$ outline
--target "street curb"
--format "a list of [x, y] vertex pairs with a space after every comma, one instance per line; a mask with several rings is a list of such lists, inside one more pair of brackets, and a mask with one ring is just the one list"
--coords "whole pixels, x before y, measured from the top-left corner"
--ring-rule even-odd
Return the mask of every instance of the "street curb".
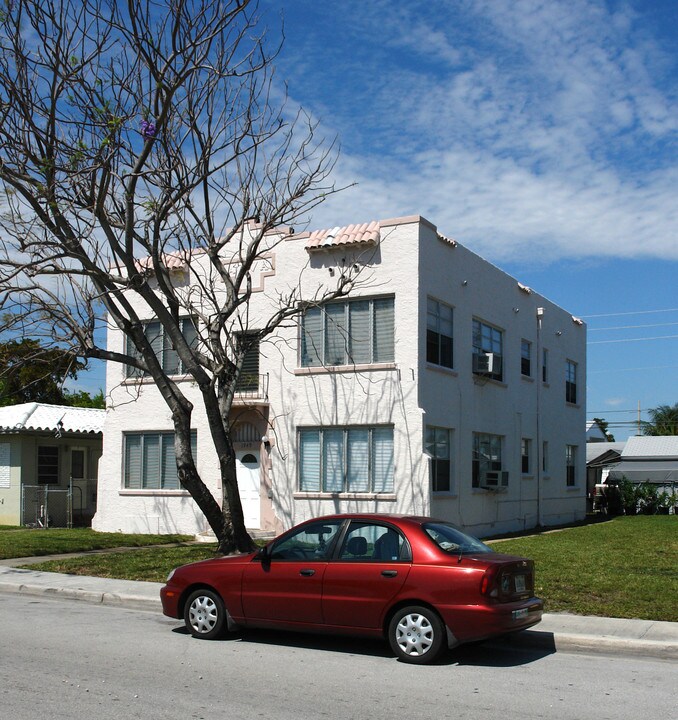
[[0, 582], [0, 593], [7, 593], [20, 594], [38, 597], [50, 597], [58, 599], [65, 599], [96, 604], [148, 611], [155, 611], [160, 612], [162, 609], [159, 597], [155, 599], [145, 596], [96, 591], [79, 588], [65, 588], [40, 586], [27, 583], [12, 583]]
[[[58, 585], [60, 575], [56, 574], [40, 573], [39, 580], [31, 582], [31, 571], [17, 569], [10, 571], [18, 575], [13, 581], [0, 580], [0, 593], [20, 594], [29, 596], [71, 600], [134, 610], [161, 612], [162, 608], [159, 596], [160, 583], [133, 583], [136, 587], [123, 590], [115, 587], [118, 581], [97, 577], [95, 589], [84, 587], [94, 579], [82, 576], [67, 576], [70, 586]], [[612, 634], [587, 634], [563, 631], [554, 628], [542, 630], [532, 629], [513, 634], [505, 639], [490, 640], [487, 644], [504, 649], [514, 649], [535, 650], [552, 653], [557, 652], [605, 654], [653, 658], [663, 660], [678, 660], [678, 642], [672, 632], [673, 639], [666, 641], [658, 639], [648, 640], [641, 637], [624, 637]], [[543, 623], [548, 627], [567, 619], [567, 616], [551, 615], [546, 614]], [[662, 626], [663, 622], [652, 624]], [[104, 589], [107, 584], [111, 589]]]
[[547, 632], [536, 630], [527, 630], [520, 633], [513, 634], [507, 642], [512, 647], [522, 647], [526, 649], [549, 650], [553, 652], [582, 652], [606, 655], [610, 654], [627, 656], [644, 657], [666, 660], [678, 660], [678, 643], [674, 642], [650, 641], [641, 639], [599, 636], [560, 632]]

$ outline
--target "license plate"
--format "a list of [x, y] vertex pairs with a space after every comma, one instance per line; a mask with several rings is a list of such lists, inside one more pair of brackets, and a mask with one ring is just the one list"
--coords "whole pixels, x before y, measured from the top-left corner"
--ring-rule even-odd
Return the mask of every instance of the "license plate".
[[522, 619], [528, 616], [528, 610], [527, 608], [523, 608], [518, 610], [514, 610], [512, 613], [512, 618], [514, 621]]
[[522, 593], [526, 591], [526, 583], [524, 575], [515, 575], [514, 577], [515, 591], [518, 593]]

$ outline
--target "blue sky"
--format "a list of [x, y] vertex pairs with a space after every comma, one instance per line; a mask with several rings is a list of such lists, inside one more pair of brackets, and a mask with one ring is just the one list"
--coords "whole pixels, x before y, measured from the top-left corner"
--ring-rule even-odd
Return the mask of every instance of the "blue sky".
[[588, 323], [588, 412], [606, 418], [618, 440], [633, 432], [637, 410], [678, 402], [678, 4], [673, 0], [600, 1], [596, 0], [355, 0], [260, 0], [261, 17], [275, 36], [283, 13], [286, 41], [277, 63], [279, 77], [287, 81], [290, 103], [305, 107], [328, 138], [339, 137], [341, 152], [334, 177], [338, 185], [357, 185], [331, 198], [315, 211], [309, 226], [318, 228], [413, 214], [424, 215], [440, 229]]

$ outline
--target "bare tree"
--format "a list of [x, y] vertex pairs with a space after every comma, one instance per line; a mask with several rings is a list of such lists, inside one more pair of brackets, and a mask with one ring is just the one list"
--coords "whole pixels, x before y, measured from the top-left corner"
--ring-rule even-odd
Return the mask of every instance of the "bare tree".
[[[0, 298], [6, 326], [69, 351], [76, 357], [126, 364], [129, 375], [151, 377], [172, 413], [178, 476], [216, 532], [221, 552], [248, 551], [253, 545], [245, 527], [236, 476], [235, 455], [228, 418], [243, 360], [250, 346], [310, 305], [349, 293], [357, 279], [349, 273], [337, 277], [337, 284], [303, 298], [299, 286], [278, 297], [275, 310], [254, 328], [248, 325], [252, 270], [284, 236], [270, 231], [306, 219], [308, 211], [336, 188], [327, 180], [335, 159], [334, 147], [317, 138], [317, 127], [301, 112], [290, 118], [273, 82], [273, 52], [248, 1], [114, 0], [9, 1], [0, 19], [0, 177], [5, 193], [1, 215]], [[176, 376], [164, 370], [147, 321], [158, 322], [187, 375], [199, 389], [219, 463], [224, 497], [215, 498], [197, 472], [190, 443], [192, 406]], [[121, 329], [128, 341], [123, 351], [108, 349], [99, 339], [102, 321]], [[178, 282], [172, 265], [193, 268], [198, 257], [201, 271], [192, 273], [190, 288]]]

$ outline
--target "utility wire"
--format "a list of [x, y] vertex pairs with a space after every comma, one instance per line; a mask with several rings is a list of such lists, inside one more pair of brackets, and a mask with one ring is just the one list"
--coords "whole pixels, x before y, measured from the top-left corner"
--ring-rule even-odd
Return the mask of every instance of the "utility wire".
[[611, 327], [593, 328], [589, 327], [588, 332], [633, 329], [647, 328], [660, 327], [673, 326], [678, 325], [678, 322], [671, 322], [669, 323], [647, 324], [641, 325], [637, 325], [617, 326]]
[[629, 342], [649, 341], [658, 340], [673, 339], [678, 338], [678, 335], [670, 335], [668, 336], [660, 336], [650, 337], [636, 338], [632, 338], [609, 340], [596, 341], [588, 342], [587, 345], [600, 344], [620, 343]]
[[579, 316], [583, 319], [586, 318], [591, 318], [614, 317], [634, 315], [649, 314], [669, 312], [678, 312], [678, 308], [669, 308], [667, 309], [647, 310], [641, 311], [637, 311], [614, 313], [603, 314], [583, 315]]

